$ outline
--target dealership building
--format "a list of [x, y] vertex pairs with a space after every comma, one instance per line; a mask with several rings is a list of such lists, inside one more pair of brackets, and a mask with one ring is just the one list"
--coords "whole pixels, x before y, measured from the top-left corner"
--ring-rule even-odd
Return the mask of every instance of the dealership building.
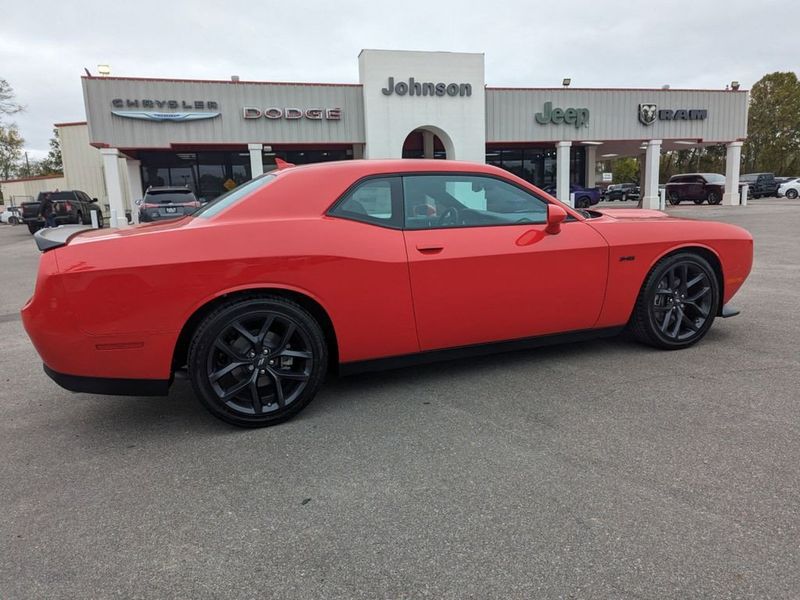
[[593, 187], [598, 177], [597, 163], [621, 156], [640, 157], [643, 207], [658, 208], [658, 161], [661, 152], [715, 144], [727, 144], [726, 191], [722, 203], [736, 205], [741, 147], [747, 132], [748, 93], [736, 90], [549, 88], [514, 88], [485, 86], [484, 54], [439, 52], [363, 50], [358, 57], [359, 82], [337, 84], [240, 81], [237, 77], [222, 81], [109, 77], [82, 77], [87, 122], [64, 124], [61, 129], [83, 126], [83, 133], [66, 132], [69, 139], [85, 136], [92, 149], [64, 151], [65, 174], [68, 184], [72, 170], [101, 183], [103, 189], [83, 190], [100, 197], [121, 216], [149, 185], [186, 185], [207, 200], [275, 166], [276, 157], [296, 164], [335, 160], [422, 157], [484, 162], [497, 165], [541, 187], [554, 187], [558, 197], [568, 202], [570, 183]]

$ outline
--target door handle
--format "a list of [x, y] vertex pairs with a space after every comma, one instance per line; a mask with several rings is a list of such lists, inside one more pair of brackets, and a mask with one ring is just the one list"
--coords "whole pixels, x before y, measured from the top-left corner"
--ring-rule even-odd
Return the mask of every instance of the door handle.
[[420, 253], [425, 254], [435, 254], [440, 252], [443, 250], [443, 246], [439, 245], [431, 244], [417, 244], [416, 248]]

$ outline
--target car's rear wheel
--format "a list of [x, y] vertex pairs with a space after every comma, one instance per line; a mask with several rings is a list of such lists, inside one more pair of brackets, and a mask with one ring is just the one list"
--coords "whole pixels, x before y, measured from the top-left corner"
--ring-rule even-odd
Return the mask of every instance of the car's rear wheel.
[[215, 416], [231, 424], [244, 427], [259, 427], [277, 424], [294, 416], [312, 400], [322, 383], [327, 367], [327, 349], [322, 331], [316, 320], [302, 307], [287, 299], [274, 296], [263, 296], [234, 300], [219, 307], [206, 317], [196, 331], [189, 348], [188, 363], [189, 376], [195, 391], [203, 405]]
[[590, 200], [587, 196], [583, 196], [577, 199], [576, 200], [576, 207], [578, 208], [585, 209], [590, 208], [591, 204]]
[[798, 191], [794, 189], [789, 189], [785, 194], [787, 198], [792, 199], [796, 199], [798, 196]]
[[641, 342], [663, 349], [683, 349], [701, 340], [711, 326], [718, 311], [720, 299], [718, 280], [712, 267], [702, 256], [687, 251], [661, 259], [649, 274], [640, 291], [631, 320], [631, 328], [634, 334]]
[[709, 205], [718, 205], [721, 200], [721, 196], [719, 192], [713, 190], [708, 192], [706, 200]]
[[19, 220], [17, 217], [13, 216], [9, 218], [9, 224], [13, 226], [15, 226], [19, 224]]

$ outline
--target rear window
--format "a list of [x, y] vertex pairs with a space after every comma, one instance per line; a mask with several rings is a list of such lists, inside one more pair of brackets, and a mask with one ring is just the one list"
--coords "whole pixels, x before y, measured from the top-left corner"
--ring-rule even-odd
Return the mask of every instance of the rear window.
[[192, 216], [206, 218], [211, 218], [239, 201], [253, 192], [266, 186], [276, 179], [276, 175], [268, 174], [264, 174], [244, 183], [228, 192], [218, 197], [196, 211]]
[[60, 200], [75, 200], [75, 196], [74, 196], [73, 192], [53, 192], [49, 194], [49, 198], [53, 201]]
[[196, 198], [193, 192], [165, 191], [148, 191], [144, 198], [144, 202], [148, 204], [175, 204], [196, 202]]

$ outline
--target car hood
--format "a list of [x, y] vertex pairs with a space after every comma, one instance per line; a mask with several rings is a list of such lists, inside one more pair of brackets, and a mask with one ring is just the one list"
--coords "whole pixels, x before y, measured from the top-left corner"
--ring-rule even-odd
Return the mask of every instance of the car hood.
[[615, 220], [645, 220], [662, 219], [679, 220], [664, 212], [656, 210], [644, 209], [592, 209], [602, 214]]

